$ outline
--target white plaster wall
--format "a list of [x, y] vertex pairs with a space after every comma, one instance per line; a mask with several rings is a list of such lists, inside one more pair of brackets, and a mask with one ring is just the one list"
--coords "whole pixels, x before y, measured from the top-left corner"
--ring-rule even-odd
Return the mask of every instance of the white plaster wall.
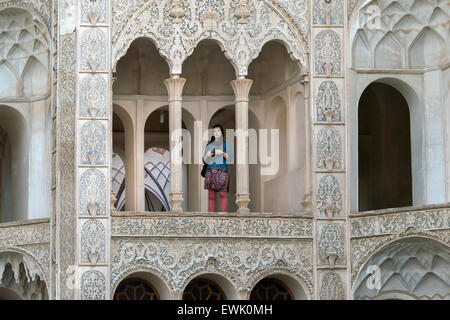
[[30, 112], [31, 112], [30, 134], [31, 142], [29, 160], [29, 181], [28, 185], [29, 191], [29, 198], [28, 219], [33, 219], [50, 217], [51, 207], [51, 152], [52, 144], [51, 129], [52, 121], [49, 112], [50, 99], [46, 99], [31, 104]]

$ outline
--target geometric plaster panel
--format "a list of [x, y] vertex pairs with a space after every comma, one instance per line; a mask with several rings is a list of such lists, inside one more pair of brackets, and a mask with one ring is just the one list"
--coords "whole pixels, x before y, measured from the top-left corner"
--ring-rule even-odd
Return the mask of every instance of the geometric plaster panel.
[[367, 2], [359, 9], [355, 23], [358, 29], [352, 41], [353, 47], [354, 66], [359, 67], [388, 69], [411, 68], [422, 68], [438, 66], [448, 61], [450, 53], [446, 48], [449, 41], [450, 19], [450, 8], [448, 1], [426, 0], [386, 0], [382, 1], [375, 0]]
[[49, 38], [46, 26], [37, 20], [27, 11], [19, 9], [7, 9], [0, 12], [0, 97], [22, 97], [43, 96], [49, 92], [50, 82], [48, 75], [50, 54], [49, 49]]
[[[450, 248], [439, 242], [434, 240], [423, 238], [407, 238], [392, 243], [378, 252], [367, 261], [355, 283], [355, 299], [367, 299], [382, 298], [383, 295], [395, 293], [402, 295], [408, 296], [414, 299], [450, 299]], [[373, 272], [368, 270], [369, 266], [377, 266], [380, 268], [379, 281], [379, 286], [370, 286], [371, 279]]]

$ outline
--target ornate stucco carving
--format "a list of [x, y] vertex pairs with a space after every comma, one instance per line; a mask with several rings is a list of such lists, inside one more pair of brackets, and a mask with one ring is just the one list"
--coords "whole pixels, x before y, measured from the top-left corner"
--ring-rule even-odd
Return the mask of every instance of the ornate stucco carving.
[[341, 300], [345, 299], [345, 294], [343, 282], [341, 277], [338, 273], [334, 272], [328, 272], [323, 275], [321, 283], [320, 288], [319, 296], [320, 300]]
[[366, 262], [371, 257], [382, 248], [392, 242], [410, 237], [422, 237], [432, 239], [440, 242], [450, 247], [450, 229], [444, 229], [432, 231], [422, 231], [410, 226], [409, 228], [401, 232], [397, 232], [393, 234], [380, 236], [381, 235], [375, 236], [351, 239], [351, 260], [352, 264], [351, 279], [353, 285], [359, 272]]
[[82, 222], [81, 233], [81, 246], [80, 244], [81, 258], [80, 256], [81, 263], [88, 263], [93, 264], [102, 263], [106, 263], [106, 230], [105, 226], [101, 220], [97, 219], [90, 219]]
[[106, 200], [107, 202], [106, 193], [106, 176], [104, 172], [98, 169], [88, 169], [84, 170], [80, 177], [79, 186], [80, 193], [79, 204], [79, 214], [82, 216], [106, 216]]
[[229, 279], [239, 287], [248, 289], [262, 273], [269, 271], [274, 272], [280, 270], [294, 274], [301, 278], [307, 286], [306, 290], [312, 293], [312, 241], [308, 240], [226, 239], [214, 239], [202, 240], [189, 238], [179, 239], [137, 238], [123, 237], [112, 240], [111, 273], [111, 285], [113, 289], [123, 275], [132, 269], [145, 268], [163, 276], [170, 285], [173, 291], [179, 291], [193, 275], [201, 271], [207, 270], [219, 272], [226, 275]]
[[9, 0], [0, 2], [0, 10], [7, 8], [21, 8], [33, 13], [35, 19], [39, 20], [44, 23], [49, 31], [51, 28], [51, 5], [52, 7], [51, 1], [23, 0]]
[[97, 270], [88, 270], [83, 273], [81, 277], [80, 283], [81, 287], [81, 295], [80, 300], [106, 300], [106, 281], [105, 277], [103, 273]]
[[330, 170], [343, 168], [343, 161], [342, 157], [343, 149], [343, 145], [341, 133], [335, 128], [327, 126], [321, 129], [317, 132], [316, 153], [316, 168]]
[[341, 122], [343, 119], [342, 115], [342, 111], [341, 94], [335, 82], [331, 80], [327, 80], [319, 84], [316, 100], [316, 116], [318, 122]]
[[113, 217], [112, 220], [111, 230], [112, 236], [157, 236], [164, 237], [185, 236], [208, 237], [243, 237], [254, 238], [258, 237], [275, 238], [305, 238], [312, 237], [312, 219], [304, 218], [284, 218], [236, 217], [212, 217], [192, 216], [182, 217], [178, 216], [164, 217], [153, 216], [151, 217]]
[[342, 74], [342, 44], [339, 34], [331, 30], [323, 30], [317, 34], [314, 41], [315, 55], [314, 59], [315, 71], [315, 75], [338, 76]]
[[36, 263], [35, 258], [24, 252], [19, 252], [15, 250], [11, 251], [3, 251], [0, 247], [0, 287], [7, 288], [18, 294], [21, 299], [48, 299], [48, 288], [43, 281], [46, 281], [46, 275], [44, 275], [40, 266]]
[[[295, 30], [284, 20], [282, 15], [265, 1], [249, 0], [247, 4], [251, 14], [246, 19], [249, 23], [240, 23], [234, 13], [239, 4], [237, 0], [226, 0], [211, 2], [205, 0], [191, 1], [184, 1], [180, 4], [184, 13], [183, 17], [175, 18], [170, 16], [172, 2], [167, 0], [159, 2], [145, 2], [141, 0], [125, 1], [113, 1], [113, 29], [112, 36], [113, 50], [112, 54], [114, 67], [121, 57], [125, 54], [133, 40], [140, 37], [146, 37], [153, 40], [161, 53], [169, 63], [171, 73], [180, 74], [183, 61], [191, 54], [198, 43], [204, 39], [213, 39], [219, 42], [226, 55], [231, 61], [239, 75], [246, 75], [248, 66], [253, 59], [257, 57], [263, 45], [270, 40], [279, 40], [284, 42], [293, 57], [300, 62], [303, 66], [307, 67], [306, 58], [307, 47], [305, 38], [299, 37]], [[182, 19], [178, 23], [174, 23], [174, 19]]]
[[320, 178], [317, 189], [316, 198], [316, 208], [321, 216], [330, 218], [334, 217], [341, 216], [343, 209], [343, 200], [340, 182], [334, 175], [329, 175], [329, 174]]
[[21, 223], [14, 223], [2, 226], [0, 229], [0, 252], [12, 251], [22, 255], [26, 259], [30, 258], [34, 261], [27, 263], [31, 268], [34, 265], [37, 269], [33, 272], [39, 275], [48, 284], [50, 268], [50, 228], [49, 221], [45, 219], [33, 222]]
[[435, 208], [437, 209], [419, 210], [415, 211], [397, 212], [381, 214], [377, 214], [369, 216], [357, 217], [352, 217], [350, 221], [351, 227], [351, 238], [361, 237], [376, 236], [386, 234], [390, 234], [403, 231], [412, 226], [418, 230], [428, 230], [445, 229], [450, 228], [450, 210], [447, 208]]
[[105, 125], [100, 121], [87, 121], [81, 125], [80, 132], [80, 155], [81, 159], [80, 161], [82, 165], [89, 165], [93, 166], [98, 165], [106, 165], [106, 137], [107, 139]]
[[344, 246], [343, 226], [341, 225], [329, 223], [330, 224], [319, 225], [318, 251], [318, 265], [326, 265], [332, 268], [337, 264], [343, 264], [345, 259]]
[[55, 238], [59, 239], [57, 246], [59, 251], [61, 275], [60, 297], [63, 299], [69, 299], [73, 298], [73, 291], [68, 290], [65, 285], [67, 276], [65, 271], [70, 266], [75, 264], [76, 231], [74, 227], [76, 225], [75, 180], [76, 179], [74, 162], [75, 156], [75, 109], [76, 72], [75, 71], [76, 63], [75, 40], [76, 34], [75, 32], [60, 36], [60, 48], [58, 77], [57, 108], [58, 113], [57, 118], [57, 171], [59, 175], [57, 186], [57, 213], [56, 218], [59, 224], [59, 235]]

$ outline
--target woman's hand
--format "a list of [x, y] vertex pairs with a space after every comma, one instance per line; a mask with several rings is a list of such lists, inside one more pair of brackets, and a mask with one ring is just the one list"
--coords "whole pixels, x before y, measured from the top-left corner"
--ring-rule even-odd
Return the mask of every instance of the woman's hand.
[[207, 157], [211, 157], [211, 153], [212, 155], [211, 150], [210, 150], [208, 151], [207, 151], [206, 155]]
[[222, 150], [218, 149], [216, 149], [215, 154], [220, 156], [221, 155], [224, 153]]

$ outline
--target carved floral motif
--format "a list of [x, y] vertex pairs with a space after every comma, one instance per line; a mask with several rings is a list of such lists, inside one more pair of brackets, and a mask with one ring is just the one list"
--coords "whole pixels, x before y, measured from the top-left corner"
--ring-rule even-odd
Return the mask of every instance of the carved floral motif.
[[[239, 2], [235, 0], [210, 1], [206, 0], [190, 1], [183, 1], [183, 15], [178, 23], [173, 23], [173, 19], [170, 15], [171, 9], [171, 1], [149, 2], [144, 3], [136, 0], [122, 4], [115, 1], [113, 5], [114, 11], [113, 18], [116, 22], [113, 32], [113, 66], [125, 54], [133, 40], [140, 37], [145, 37], [153, 39], [161, 53], [168, 61], [172, 73], [180, 74], [183, 61], [189, 56], [200, 41], [204, 39], [215, 39], [220, 43], [239, 75], [246, 75], [248, 66], [253, 59], [257, 57], [263, 45], [270, 40], [279, 40], [284, 42], [292, 52], [292, 56], [306, 66], [305, 51], [305, 41], [299, 41], [295, 31], [272, 9], [263, 1], [251, 0], [247, 1], [247, 7], [251, 13], [246, 19], [247, 23], [239, 23], [240, 19], [233, 14]], [[128, 19], [122, 20], [126, 15]]]
[[319, 231], [318, 247], [319, 253], [318, 258], [318, 262], [323, 265], [331, 265], [333, 268], [335, 264], [344, 263], [344, 242], [342, 230], [340, 226], [335, 224], [327, 224], [320, 226]]
[[106, 79], [102, 76], [98, 74], [88, 74], [82, 78], [80, 85], [80, 117], [106, 117], [107, 105], [107, 92], [108, 92]]
[[106, 281], [105, 277], [103, 273], [97, 270], [90, 270], [83, 273], [81, 277], [81, 300], [105, 300], [106, 298], [105, 293], [106, 295]]
[[342, 122], [341, 107], [341, 100], [339, 90], [336, 85], [335, 81], [323, 81], [319, 86], [316, 102], [316, 111], [317, 121], [324, 122]]
[[325, 175], [320, 179], [317, 191], [316, 198], [316, 207], [320, 215], [330, 218], [341, 215], [343, 207], [342, 206], [342, 198], [341, 187], [337, 178], [331, 175]]
[[329, 1], [323, 0], [314, 0], [313, 9], [313, 24], [330, 25], [343, 25], [343, 7], [342, 0], [333, 0]]
[[325, 169], [329, 170], [336, 169], [342, 169], [342, 148], [343, 148], [341, 135], [338, 130], [332, 127], [326, 127], [320, 129], [317, 134], [316, 154], [316, 169]]
[[317, 34], [314, 42], [315, 52], [315, 74], [317, 75], [336, 76], [341, 75], [342, 70], [341, 45], [341, 41], [339, 36], [336, 32], [329, 30], [324, 30]]
[[106, 194], [106, 178], [103, 172], [97, 169], [88, 169], [81, 174], [79, 185], [80, 183], [79, 189], [80, 187], [79, 214], [82, 216], [102, 216], [106, 215], [106, 203], [107, 199]]
[[106, 36], [102, 28], [87, 28], [82, 32], [81, 47], [81, 69], [84, 71], [91, 71], [93, 72], [106, 70]]
[[101, 263], [106, 263], [106, 258], [105, 256], [106, 252], [106, 232], [105, 227], [101, 221], [97, 219], [92, 219], [84, 222], [81, 229], [81, 262], [94, 264]]
[[338, 273], [334, 272], [328, 272], [323, 276], [319, 294], [320, 300], [344, 300], [345, 296], [343, 282], [341, 277]]
[[111, 231], [113, 236], [162, 236], [166, 237], [177, 236], [220, 237], [233, 237], [237, 236], [246, 237], [265, 237], [288, 238], [295, 238], [312, 237], [312, 219], [286, 218], [264, 218], [250, 217], [246, 218], [236, 217], [150, 217], [146, 218], [114, 217], [112, 219]]
[[80, 155], [81, 159], [80, 161], [82, 165], [89, 165], [93, 166], [98, 165], [105, 165], [106, 161], [106, 130], [104, 125], [99, 121], [89, 121], [84, 123], [81, 127], [80, 132]]
[[233, 239], [219, 240], [173, 239], [144, 239], [140, 238], [134, 239], [121, 238], [113, 240], [111, 257], [112, 267], [112, 287], [120, 280], [122, 275], [133, 269], [139, 268], [147, 268], [164, 277], [170, 284], [173, 290], [177, 291], [181, 289], [191, 277], [200, 271], [210, 269], [224, 274], [239, 287], [251, 289], [250, 285], [254, 284], [255, 280], [260, 274], [270, 270], [274, 271], [278, 269], [298, 275], [308, 286], [307, 290], [312, 291], [312, 243], [308, 240], [247, 240]]

